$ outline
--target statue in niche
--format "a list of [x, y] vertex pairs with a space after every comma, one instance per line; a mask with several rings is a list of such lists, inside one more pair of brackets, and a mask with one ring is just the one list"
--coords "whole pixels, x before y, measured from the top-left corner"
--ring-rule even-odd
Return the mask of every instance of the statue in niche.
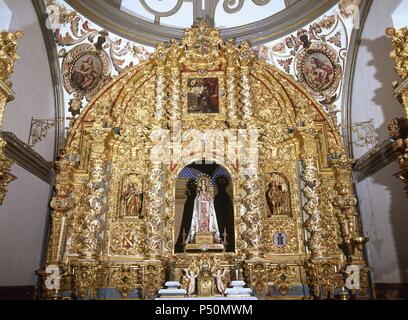
[[188, 234], [187, 243], [191, 243], [196, 235], [196, 234], [201, 233], [213, 233], [214, 238], [217, 242], [221, 242], [220, 235], [216, 214], [214, 206], [214, 202], [209, 189], [210, 180], [208, 176], [201, 176], [197, 178], [197, 194], [194, 202], [194, 206], [191, 226]]
[[143, 218], [143, 197], [142, 184], [140, 183], [129, 182], [126, 191], [122, 194], [122, 199], [125, 208], [125, 212], [124, 216], [135, 217]]
[[289, 187], [288, 183], [285, 178], [276, 174], [271, 177], [271, 181], [267, 185], [266, 197], [266, 201], [268, 206], [268, 217], [279, 215], [290, 215], [290, 202]]

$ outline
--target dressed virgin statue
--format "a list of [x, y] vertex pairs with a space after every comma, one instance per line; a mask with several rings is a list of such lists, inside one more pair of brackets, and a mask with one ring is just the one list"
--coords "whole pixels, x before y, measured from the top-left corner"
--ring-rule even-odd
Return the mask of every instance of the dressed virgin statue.
[[213, 233], [216, 241], [220, 243], [220, 234], [213, 199], [210, 193], [209, 187], [210, 179], [206, 176], [202, 176], [197, 179], [197, 195], [194, 202], [192, 221], [190, 230], [188, 234], [187, 243], [191, 243], [197, 233]]

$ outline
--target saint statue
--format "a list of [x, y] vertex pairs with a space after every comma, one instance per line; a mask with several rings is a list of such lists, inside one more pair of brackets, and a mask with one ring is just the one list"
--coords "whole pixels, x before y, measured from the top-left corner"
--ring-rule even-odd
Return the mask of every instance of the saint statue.
[[125, 208], [125, 215], [128, 216], [137, 216], [142, 217], [142, 216], [143, 194], [141, 188], [137, 188], [134, 183], [130, 182], [127, 189], [122, 198], [124, 202]]
[[268, 186], [267, 195], [266, 193], [267, 202], [269, 209], [270, 215], [279, 215], [279, 213], [281, 205], [281, 200], [282, 196], [280, 191], [278, 189], [277, 183], [274, 181], [268, 184]]
[[213, 233], [216, 241], [221, 242], [219, 229], [215, 210], [214, 206], [214, 202], [209, 190], [209, 186], [210, 180], [208, 176], [202, 176], [197, 179], [197, 195], [194, 202], [194, 206], [191, 226], [190, 230], [188, 234], [187, 243], [191, 243], [197, 233]]

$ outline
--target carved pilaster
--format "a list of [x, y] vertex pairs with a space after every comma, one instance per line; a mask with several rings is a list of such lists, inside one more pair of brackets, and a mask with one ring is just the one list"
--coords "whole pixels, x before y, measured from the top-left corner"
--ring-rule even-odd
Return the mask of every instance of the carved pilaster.
[[[340, 157], [340, 159], [332, 160], [332, 166], [334, 170], [336, 179], [336, 183], [335, 187], [337, 194], [334, 200], [334, 203], [337, 209], [338, 221], [340, 225], [340, 229], [342, 236], [342, 242], [341, 247], [345, 255], [350, 263], [354, 261], [362, 259], [362, 245], [369, 240], [362, 237], [360, 224], [356, 208], [357, 200], [354, 195], [352, 180], [352, 169], [355, 162], [354, 160]], [[359, 252], [355, 250], [359, 248]]]
[[401, 169], [402, 170], [394, 175], [404, 183], [405, 183], [405, 190], [408, 195], [408, 119], [404, 118], [396, 118], [390, 123], [388, 127], [390, 134], [391, 139], [394, 141], [392, 147], [397, 156], [397, 162]]
[[334, 298], [336, 294], [336, 290], [343, 286], [341, 275], [337, 271], [336, 263], [332, 262], [328, 260], [307, 260], [304, 266], [306, 274], [308, 281], [310, 291], [310, 295], [313, 299], [317, 299]]
[[4, 201], [9, 183], [10, 183], [16, 179], [16, 178], [11, 172], [11, 168], [13, 164], [13, 161], [6, 157], [5, 152], [6, 142], [0, 136], [0, 205], [2, 205]]
[[[17, 51], [17, 41], [24, 35], [20, 32], [13, 33], [2, 31], [4, 32], [0, 32], [0, 129], [2, 126], [6, 103], [14, 98], [14, 94], [10, 87], [11, 86], [6, 80], [12, 75], [15, 61], [19, 58]], [[8, 184], [17, 178], [11, 174], [11, 168], [14, 162], [6, 156], [5, 151], [6, 142], [0, 137], [0, 205], [2, 205], [4, 201], [7, 191]]]
[[51, 227], [47, 258], [47, 263], [50, 264], [61, 262], [60, 254], [62, 245], [61, 240], [61, 233], [63, 232], [65, 221], [67, 217], [67, 213], [74, 207], [75, 203], [74, 199], [71, 196], [71, 191], [72, 185], [71, 181], [73, 172], [75, 168], [75, 162], [76, 156], [72, 154], [67, 154], [63, 152], [55, 164], [56, 168], [57, 178], [55, 188], [55, 194], [49, 206], [53, 209], [51, 216]]
[[397, 73], [404, 81], [400, 85], [396, 84], [395, 87], [395, 95], [403, 105], [405, 112], [405, 118], [399, 119], [394, 119], [392, 123], [389, 126], [391, 138], [395, 141], [393, 145], [394, 152], [398, 155], [397, 162], [402, 170], [394, 175], [405, 183], [405, 190], [408, 194], [408, 117], [408, 27], [403, 28], [398, 30], [391, 28], [387, 30], [387, 34], [392, 37], [392, 41], [394, 49], [391, 53], [391, 58], [393, 58], [395, 62], [395, 69]]
[[260, 205], [259, 201], [260, 193], [258, 179], [258, 175], [255, 173], [248, 173], [244, 178], [243, 190], [245, 191], [245, 195], [243, 201], [243, 206], [241, 210], [242, 219], [246, 225], [246, 230], [243, 232], [242, 237], [246, 244], [246, 252], [249, 258], [255, 258], [259, 256], [261, 247], [262, 231], [262, 226]]
[[163, 173], [162, 169], [162, 165], [158, 163], [153, 163], [151, 166], [150, 176], [149, 177], [150, 191], [148, 195], [149, 199], [148, 214], [148, 218], [146, 224], [147, 233], [146, 236], [146, 254], [152, 258], [160, 256], [160, 249], [162, 238], [161, 234], [160, 227], [162, 223], [163, 187], [162, 178]]

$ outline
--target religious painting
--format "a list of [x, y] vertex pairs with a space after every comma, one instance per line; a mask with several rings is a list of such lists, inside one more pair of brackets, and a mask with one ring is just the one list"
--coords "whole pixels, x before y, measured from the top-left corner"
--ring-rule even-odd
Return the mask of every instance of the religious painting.
[[188, 97], [187, 96], [188, 102], [188, 113], [219, 113], [219, 87], [218, 78], [190, 78], [187, 83]]
[[325, 55], [318, 52], [316, 52], [309, 55], [305, 58], [304, 75], [306, 80], [310, 87], [315, 88], [321, 90], [325, 88], [332, 82], [334, 75], [334, 68], [329, 58]]
[[280, 174], [275, 173], [270, 175], [268, 179], [266, 179], [266, 193], [265, 191], [267, 217], [279, 216], [291, 216], [291, 211], [290, 190], [289, 183], [286, 177]]
[[144, 218], [144, 202], [143, 179], [142, 179], [136, 175], [131, 175], [124, 179], [120, 193], [120, 202], [121, 206], [120, 215], [122, 217], [129, 217]]
[[343, 73], [342, 68], [338, 61], [338, 56], [335, 50], [326, 44], [314, 43], [309, 49], [305, 49], [298, 54], [297, 57], [296, 71], [300, 82], [315, 96], [332, 96], [337, 90]]
[[102, 64], [101, 59], [96, 55], [91, 53], [87, 53], [77, 58], [72, 67], [71, 76], [72, 81], [79, 90], [85, 91], [89, 91], [97, 86], [102, 77]]
[[99, 50], [93, 45], [88, 43], [77, 45], [71, 50], [63, 53], [62, 72], [63, 85], [68, 94], [72, 95], [73, 97], [69, 102], [69, 110], [74, 116], [80, 113], [82, 106], [82, 99], [85, 98], [89, 102], [96, 94], [111, 78], [111, 71], [112, 71], [110, 59], [107, 53], [103, 50]]

